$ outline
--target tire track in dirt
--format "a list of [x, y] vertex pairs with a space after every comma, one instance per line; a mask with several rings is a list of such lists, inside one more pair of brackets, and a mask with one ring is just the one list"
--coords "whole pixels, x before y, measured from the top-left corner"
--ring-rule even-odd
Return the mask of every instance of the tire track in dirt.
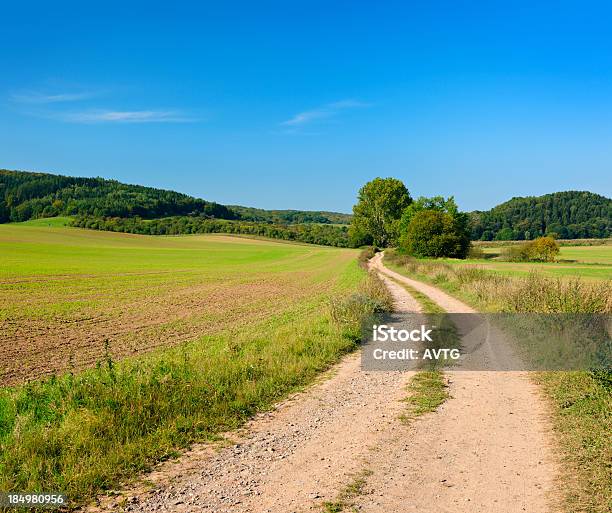
[[[434, 414], [417, 419], [402, 435], [379, 448], [381, 456], [371, 468], [373, 472], [362, 496], [355, 502], [358, 511], [377, 512], [519, 512], [542, 513], [558, 511], [554, 478], [558, 475], [547, 408], [536, 385], [531, 382], [526, 372], [464, 371], [447, 371], [451, 398]], [[408, 285], [426, 295], [449, 312], [475, 312], [472, 308], [434, 287], [393, 272], [385, 267], [380, 253], [372, 262], [373, 267], [383, 274]], [[400, 451], [404, 443], [405, 453]]]

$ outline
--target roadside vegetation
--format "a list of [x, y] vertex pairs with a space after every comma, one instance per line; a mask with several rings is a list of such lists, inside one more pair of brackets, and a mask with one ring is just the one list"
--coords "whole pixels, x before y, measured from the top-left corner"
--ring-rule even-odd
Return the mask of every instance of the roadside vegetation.
[[[599, 513], [610, 510], [612, 493], [609, 463], [612, 459], [612, 446], [610, 438], [612, 431], [612, 391], [610, 371], [563, 371], [534, 373], [533, 377], [542, 386], [554, 409], [554, 425], [562, 449], [563, 471], [565, 483], [565, 509], [569, 512]], [[387, 249], [385, 263], [393, 270], [433, 284], [460, 298], [484, 312], [550, 313], [612, 313], [612, 280], [586, 281], [576, 277], [564, 278], [549, 278], [535, 273], [525, 277], [504, 275], [461, 264], [452, 264], [433, 260], [418, 260]]]
[[612, 280], [585, 281], [578, 277], [562, 278], [550, 278], [534, 272], [525, 276], [514, 276], [497, 273], [478, 267], [433, 260], [417, 259], [388, 250], [385, 254], [387, 263], [393, 269], [428, 281], [462, 298], [482, 311], [503, 312], [559, 313], [612, 313]]
[[117, 486], [120, 481], [148, 469], [152, 463], [177, 454], [177, 450], [195, 441], [213, 440], [220, 433], [237, 427], [255, 412], [266, 409], [288, 393], [305, 385], [342, 355], [355, 347], [356, 341], [349, 328], [338, 329], [328, 316], [318, 314], [321, 305], [311, 304], [252, 326], [243, 333], [212, 336], [146, 357], [116, 361], [109, 353], [95, 369], [76, 374], [66, 374], [0, 390], [0, 488], [9, 491], [63, 490], [72, 501], [78, 503], [102, 490]]

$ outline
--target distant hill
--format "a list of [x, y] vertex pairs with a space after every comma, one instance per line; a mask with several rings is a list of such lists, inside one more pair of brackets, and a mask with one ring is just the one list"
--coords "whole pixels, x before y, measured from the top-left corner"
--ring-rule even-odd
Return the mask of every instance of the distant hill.
[[[89, 218], [122, 218], [163, 219], [158, 228], [163, 231], [177, 229], [178, 223], [167, 219], [182, 217], [204, 220], [228, 220], [248, 223], [239, 229], [253, 231], [253, 223], [279, 226], [320, 225], [340, 225], [337, 231], [290, 230], [290, 236], [316, 233], [317, 240], [332, 240], [335, 245], [346, 238], [345, 230], [352, 217], [348, 214], [322, 211], [278, 210], [267, 210], [234, 205], [228, 206], [172, 191], [137, 185], [131, 185], [101, 178], [83, 178], [41, 173], [5, 170], [0, 170], [0, 222], [17, 222], [59, 216], [73, 216]], [[534, 197], [516, 197], [487, 211], [470, 212], [472, 240], [521, 240], [551, 233], [565, 239], [580, 238], [603, 238], [612, 236], [612, 200], [600, 195], [584, 191], [565, 191]], [[185, 220], [179, 222], [193, 229], [204, 230], [220, 229], [216, 224]], [[151, 229], [149, 225], [109, 222], [105, 220], [105, 225], [138, 227], [138, 230]], [[265, 233], [271, 230], [259, 227]], [[228, 229], [224, 223], [222, 229]]]
[[565, 191], [534, 197], [516, 197], [487, 211], [477, 211], [470, 213], [473, 240], [519, 240], [528, 239], [547, 234], [554, 234], [562, 239], [585, 238], [603, 238], [612, 236], [612, 200], [603, 196], [585, 191]]
[[323, 211], [278, 210], [266, 210], [248, 207], [230, 205], [228, 208], [237, 213], [242, 220], [261, 222], [270, 222], [282, 224], [303, 224], [308, 223], [331, 224], [349, 224], [352, 218], [351, 214]]
[[0, 170], [0, 222], [17, 222], [56, 216], [81, 216], [110, 217], [154, 219], [175, 216], [196, 216], [214, 219], [241, 220], [280, 224], [320, 223], [325, 224], [347, 224], [350, 220], [350, 215], [330, 212], [315, 212], [291, 210], [266, 210], [237, 206], [230, 207], [177, 192], [138, 185], [131, 185], [101, 178], [83, 178], [41, 173], [5, 170]]

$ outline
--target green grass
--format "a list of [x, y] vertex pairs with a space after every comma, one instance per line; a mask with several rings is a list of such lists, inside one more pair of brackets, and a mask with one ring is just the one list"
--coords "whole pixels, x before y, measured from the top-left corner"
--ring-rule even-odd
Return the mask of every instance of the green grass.
[[575, 246], [577, 247], [565, 246], [561, 247], [559, 257], [560, 260], [574, 260], [578, 262], [592, 263], [608, 265], [612, 266], [612, 245], [606, 246]]
[[554, 408], [553, 422], [562, 450], [560, 457], [562, 478], [565, 485], [565, 507], [567, 512], [602, 513], [612, 511], [612, 389], [596, 380], [588, 372], [546, 372], [533, 376], [549, 397]]
[[[0, 491], [63, 491], [75, 505], [150, 468], [153, 463], [172, 456], [195, 441], [213, 440], [222, 432], [236, 428], [257, 411], [264, 410], [289, 393], [310, 383], [316, 375], [356, 347], [359, 319], [333, 320], [331, 299], [348, 296], [360, 289], [359, 297], [369, 297], [373, 287], [357, 264], [355, 251], [214, 236], [150, 237], [60, 228], [0, 224], [0, 305], [11, 312], [0, 319], [10, 329], [12, 316], [17, 315], [22, 326], [46, 326], [39, 338], [31, 331], [37, 354], [49, 352], [48, 334], [57, 327], [69, 329], [77, 341], [87, 327], [87, 315], [94, 314], [108, 322], [101, 334], [110, 341], [102, 343], [96, 365], [81, 372], [54, 372], [45, 378], [0, 388]], [[146, 354], [117, 360], [118, 342], [115, 334], [123, 322], [139, 328], [139, 314], [154, 308], [154, 317], [173, 313], [179, 306], [186, 315], [195, 314], [188, 340], [153, 349], [145, 345]], [[171, 341], [184, 319], [174, 320], [152, 324], [140, 335], [162, 341], [167, 331]], [[66, 369], [78, 353], [66, 354]], [[11, 336], [2, 331], [10, 347]], [[376, 297], [364, 305], [378, 304]]]
[[63, 227], [67, 226], [71, 222], [73, 218], [68, 216], [64, 217], [58, 216], [59, 217], [44, 218], [38, 219], [34, 219], [19, 223], [11, 223], [13, 224], [17, 224], [21, 226], [46, 227]]
[[450, 397], [444, 375], [441, 371], [434, 370], [430, 371], [419, 371], [410, 381], [407, 388], [409, 394], [405, 401], [408, 406], [407, 410], [401, 417], [403, 421], [408, 422], [427, 413], [433, 412]]
[[527, 262], [523, 263], [505, 262], [498, 259], [504, 249], [503, 244], [495, 247], [486, 247], [481, 249], [489, 258], [460, 260], [452, 259], [440, 259], [440, 261], [453, 265], [465, 265], [478, 267], [508, 276], [526, 276], [534, 272], [547, 276], [558, 277], [579, 277], [591, 280], [603, 280], [612, 279], [612, 245], [584, 246], [561, 246], [558, 261], [553, 263], [543, 263]]

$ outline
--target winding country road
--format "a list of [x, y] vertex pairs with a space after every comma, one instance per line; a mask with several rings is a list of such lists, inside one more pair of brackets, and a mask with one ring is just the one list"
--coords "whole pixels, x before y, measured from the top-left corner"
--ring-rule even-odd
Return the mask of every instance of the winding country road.
[[[555, 511], [555, 487], [556, 465], [545, 403], [525, 372], [448, 372], [450, 398], [436, 411], [407, 424], [399, 419], [405, 407], [406, 385], [414, 372], [362, 371], [359, 354], [352, 354], [323, 377], [319, 383], [279, 405], [274, 411], [257, 416], [221, 450], [202, 445], [173, 462], [166, 463], [145, 479], [155, 484], [152, 490], [130, 490], [125, 508], [130, 511], [289, 513], [322, 510], [323, 501], [334, 501], [356, 475], [367, 476], [360, 494], [352, 500], [348, 511], [381, 512], [419, 512], [546, 513]], [[471, 308], [434, 287], [404, 277], [384, 267], [380, 254], [370, 263], [392, 292], [397, 312], [419, 312], [419, 305], [398, 282], [405, 283], [426, 295], [450, 312], [474, 312]], [[90, 510], [118, 510], [117, 499], [110, 499]]]

